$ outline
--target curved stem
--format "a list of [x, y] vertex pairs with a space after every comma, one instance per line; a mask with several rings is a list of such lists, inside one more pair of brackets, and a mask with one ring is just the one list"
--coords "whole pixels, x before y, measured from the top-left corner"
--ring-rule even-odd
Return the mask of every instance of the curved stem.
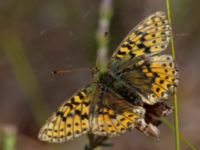
[[[176, 92], [176, 88], [174, 88], [174, 95], [173, 93], [174, 101], [174, 115], [175, 131], [175, 136], [176, 146], [176, 150], [180, 150], [180, 139], [179, 126], [178, 111], [178, 104]], [[166, 0], [167, 14], [170, 25], [171, 23], [171, 16], [170, 5], [170, 1], [168, 0]], [[171, 50], [172, 56], [175, 60], [175, 53], [174, 40], [172, 35], [171, 40]]]

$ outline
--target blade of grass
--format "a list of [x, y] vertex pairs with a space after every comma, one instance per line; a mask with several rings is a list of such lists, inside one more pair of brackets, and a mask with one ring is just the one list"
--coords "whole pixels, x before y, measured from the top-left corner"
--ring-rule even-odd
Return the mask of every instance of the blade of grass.
[[[176, 150], [180, 150], [180, 139], [179, 126], [178, 111], [178, 103], [177, 99], [176, 88], [174, 88], [174, 95], [173, 93], [174, 101], [174, 115], [175, 131], [175, 136]], [[166, 0], [167, 14], [170, 25], [172, 23], [171, 20], [171, 13], [170, 4], [170, 0]], [[173, 36], [172, 34], [171, 41], [171, 53], [173, 58], [175, 59], [175, 52], [174, 41]]]
[[4, 134], [3, 143], [3, 148], [1, 149], [6, 150], [15, 150], [15, 146], [17, 138], [16, 140], [16, 134], [17, 130], [16, 132], [16, 127], [11, 125], [7, 125], [3, 127]]
[[[192, 150], [196, 150], [196, 149], [186, 138], [181, 135], [180, 134], [179, 127], [178, 110], [178, 106], [177, 93], [176, 95], [177, 91], [175, 87], [174, 90], [174, 95], [173, 93], [174, 102], [174, 125], [175, 123], [174, 128], [168, 120], [164, 119], [163, 120], [168, 126], [168, 127], [174, 131], [175, 135], [176, 150], [180, 150], [180, 137], [186, 145]], [[166, 0], [167, 15], [168, 17], [169, 23], [172, 24], [171, 17], [171, 11], [170, 4], [170, 0]], [[172, 35], [171, 42], [171, 53], [173, 58], [175, 59], [175, 49], [173, 36]]]

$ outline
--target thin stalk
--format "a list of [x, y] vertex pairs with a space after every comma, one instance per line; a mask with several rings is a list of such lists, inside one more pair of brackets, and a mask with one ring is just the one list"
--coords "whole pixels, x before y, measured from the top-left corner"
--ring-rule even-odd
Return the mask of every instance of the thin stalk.
[[[96, 66], [102, 71], [106, 70], [106, 65], [108, 61], [108, 46], [109, 40], [107, 34], [109, 30], [112, 17], [113, 13], [113, 0], [102, 0], [100, 5], [99, 14], [99, 24], [97, 30], [96, 36], [97, 44], [97, 57]], [[105, 143], [105, 141], [109, 138], [105, 136], [98, 136], [94, 135], [91, 133], [89, 133], [88, 136], [89, 144], [85, 146], [85, 150], [93, 150], [98, 147], [102, 146], [107, 147], [112, 145]], [[101, 149], [100, 147], [99, 149]]]
[[[174, 92], [173, 96], [174, 100], [174, 115], [175, 131], [175, 136], [176, 150], [180, 150], [180, 139], [179, 126], [178, 111], [178, 103], [177, 99], [176, 88], [174, 88]], [[166, 0], [167, 14], [170, 25], [171, 23], [171, 13], [170, 4], [170, 0]], [[172, 34], [171, 41], [171, 53], [173, 58], [175, 59], [175, 52], [174, 41], [173, 36]]]
[[99, 23], [96, 35], [97, 45], [97, 58], [96, 65], [100, 70], [104, 70], [106, 69], [106, 65], [108, 61], [108, 47], [109, 39], [107, 35], [107, 34], [109, 30], [111, 21], [113, 14], [113, 10], [112, 6], [113, 0], [102, 0], [101, 3], [99, 11]]
[[17, 149], [15, 147], [17, 138], [16, 140], [16, 131], [17, 133], [16, 128], [15, 126], [8, 125], [4, 127], [3, 126], [4, 131], [3, 146], [3, 150], [13, 150]]

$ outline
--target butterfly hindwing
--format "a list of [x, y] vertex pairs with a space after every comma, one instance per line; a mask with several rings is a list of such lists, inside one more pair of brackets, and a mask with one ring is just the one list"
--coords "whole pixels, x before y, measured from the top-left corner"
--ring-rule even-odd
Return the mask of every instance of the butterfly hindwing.
[[144, 98], [143, 97], [144, 102], [145, 102], [152, 105], [159, 101], [163, 100], [168, 98], [168, 93], [172, 91], [175, 86], [177, 86], [178, 82], [178, 69], [171, 56], [167, 55], [156, 55], [158, 56], [153, 56], [137, 62], [136, 64], [133, 64], [121, 71], [121, 77], [126, 80], [130, 84], [138, 89], [138, 90]]
[[91, 120], [92, 132], [92, 133], [103, 136], [112, 136], [117, 135], [123, 133], [128, 130], [135, 127], [138, 123], [139, 120], [143, 118], [144, 114], [145, 113], [143, 108], [138, 106], [134, 106], [128, 103], [124, 100], [117, 97], [117, 96], [110, 92], [106, 92], [103, 90], [98, 94], [101, 96], [97, 96], [98, 106], [97, 104], [93, 115]]
[[47, 141], [53, 143], [58, 143], [70, 140], [83, 134], [89, 131], [89, 109], [91, 101], [92, 93], [92, 86], [90, 85], [85, 88], [79, 91], [73, 96], [69, 99], [64, 102], [52, 116], [48, 119], [46, 123], [40, 131], [39, 134], [39, 139], [43, 141]]

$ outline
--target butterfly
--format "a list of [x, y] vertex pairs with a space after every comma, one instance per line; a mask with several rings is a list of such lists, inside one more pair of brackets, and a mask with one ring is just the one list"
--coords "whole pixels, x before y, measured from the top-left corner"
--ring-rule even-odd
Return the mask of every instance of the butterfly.
[[161, 123], [160, 118], [169, 113], [172, 109], [165, 103], [169, 95], [178, 84], [179, 79], [178, 74], [178, 69], [171, 55], [159, 54], [166, 49], [172, 35], [171, 27], [166, 17], [164, 12], [157, 12], [142, 21], [134, 28], [130, 32], [115, 50], [107, 65], [106, 70], [102, 71], [94, 68], [93, 81], [77, 92], [72, 97], [68, 98], [46, 122], [39, 132], [39, 140], [46, 141], [52, 143], [59, 143], [73, 139], [89, 132], [101, 136], [115, 136], [123, 133], [131, 129], [135, 128], [148, 135], [158, 136], [159, 132], [157, 126]]

